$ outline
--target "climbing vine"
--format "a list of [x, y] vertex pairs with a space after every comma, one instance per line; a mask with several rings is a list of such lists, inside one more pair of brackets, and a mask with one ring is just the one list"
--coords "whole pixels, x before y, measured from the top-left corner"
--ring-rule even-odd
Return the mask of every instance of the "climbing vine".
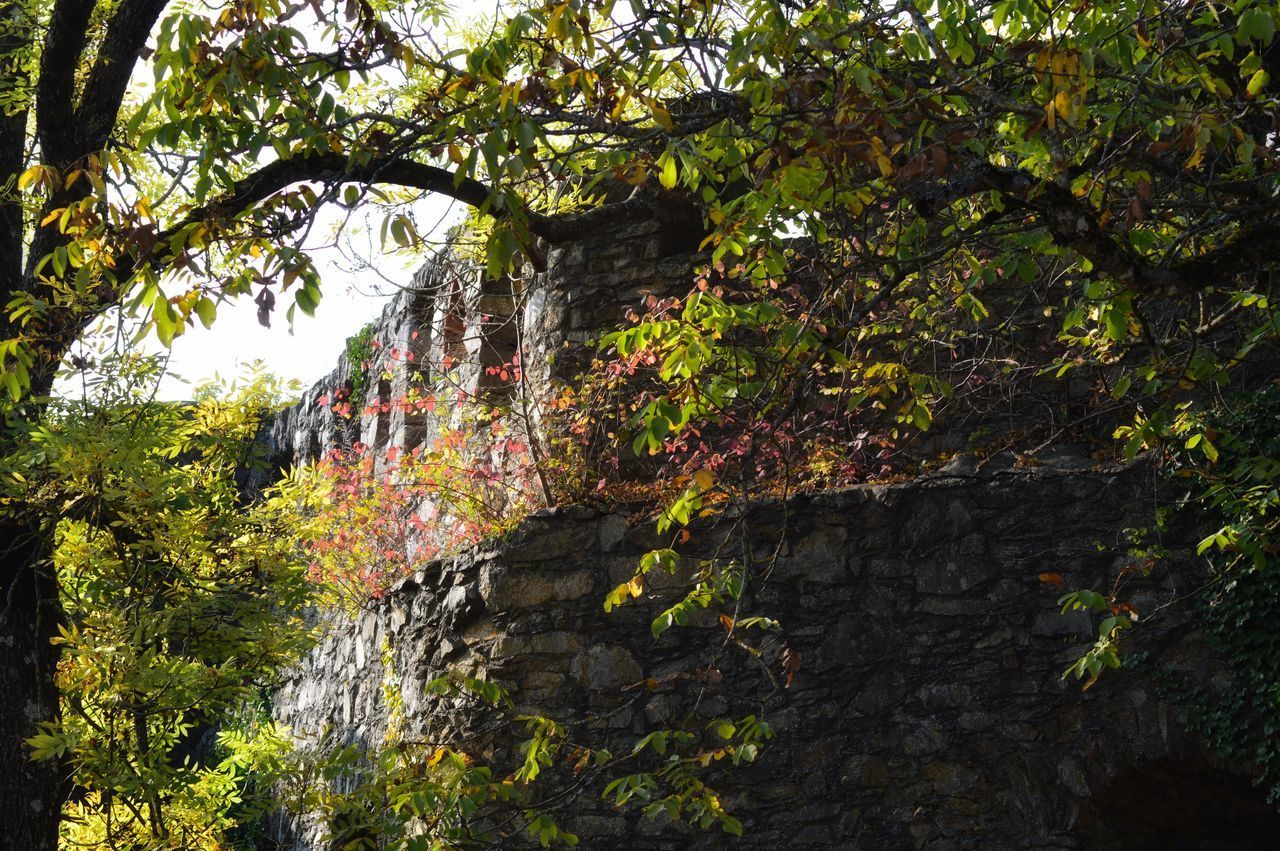
[[375, 346], [376, 338], [376, 325], [371, 321], [346, 340], [344, 354], [350, 369], [350, 384], [348, 399], [356, 406], [362, 405], [370, 387], [371, 373], [378, 350]]
[[[441, 386], [413, 386], [400, 398], [376, 400], [359, 410], [366, 415], [383, 418], [393, 413], [431, 417], [430, 435], [421, 446], [372, 447], [358, 442], [346, 449], [333, 449], [303, 472], [311, 497], [311, 511], [305, 516], [302, 534], [311, 557], [310, 576], [326, 594], [349, 610], [357, 609], [424, 564], [482, 540], [509, 532], [526, 514], [543, 504], [544, 495], [526, 424], [513, 408], [476, 393]], [[351, 409], [349, 398], [324, 395], [318, 401], [339, 413]], [[500, 369], [507, 382], [518, 379], [519, 367], [509, 363]], [[408, 362], [397, 350], [391, 352], [392, 368], [404, 369]]]
[[1247, 399], [1226, 402], [1195, 432], [1215, 441], [1218, 451], [1211, 461], [1194, 451], [1201, 442], [1189, 437], [1176, 457], [1174, 471], [1193, 471], [1194, 497], [1222, 525], [1203, 539], [1198, 548], [1210, 563], [1209, 580], [1203, 591], [1199, 620], [1210, 643], [1222, 659], [1227, 682], [1219, 686], [1184, 682], [1174, 692], [1190, 704], [1192, 722], [1202, 731], [1210, 747], [1230, 762], [1250, 766], [1273, 802], [1280, 799], [1280, 570], [1280, 389], [1274, 385]]

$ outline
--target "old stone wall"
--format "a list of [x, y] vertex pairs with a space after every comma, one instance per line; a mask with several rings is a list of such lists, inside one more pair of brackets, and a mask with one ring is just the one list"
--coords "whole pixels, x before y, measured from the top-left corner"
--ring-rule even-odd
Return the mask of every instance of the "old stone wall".
[[[510, 687], [519, 709], [563, 721], [574, 740], [624, 753], [651, 730], [755, 713], [772, 722], [778, 735], [750, 767], [711, 766], [706, 778], [746, 828], [741, 840], [616, 810], [599, 798], [608, 775], [587, 773], [576, 796], [558, 800], [556, 816], [591, 849], [777, 848], [944, 849], [967, 848], [1271, 848], [1280, 843], [1275, 818], [1240, 773], [1227, 771], [1204, 754], [1176, 711], [1140, 673], [1110, 672], [1088, 692], [1061, 673], [1097, 635], [1087, 616], [1062, 616], [1041, 573], [1061, 574], [1067, 587], [1109, 587], [1128, 560], [1126, 528], [1148, 525], [1159, 497], [1153, 473], [1142, 465], [1103, 470], [1064, 465], [969, 475], [946, 475], [768, 503], [709, 522], [685, 546], [691, 558], [723, 539], [747, 541], [734, 555], [755, 563], [741, 615], [760, 612], [779, 619], [783, 632], [759, 645], [759, 660], [732, 642], [714, 616], [652, 639], [648, 623], [671, 602], [671, 588], [651, 583], [643, 600], [606, 614], [601, 604], [607, 592], [630, 576], [641, 553], [661, 544], [651, 527], [581, 507], [541, 513], [506, 538], [424, 567], [356, 621], [336, 624], [277, 695], [276, 716], [304, 737], [335, 730], [343, 739], [375, 747], [383, 741], [389, 717], [384, 684], [393, 675], [403, 698], [408, 737], [459, 742], [502, 769], [512, 759], [499, 738], [474, 738], [483, 721], [469, 704], [425, 695], [422, 685], [454, 667]], [[1161, 607], [1193, 593], [1201, 579], [1194, 566], [1172, 558], [1129, 580], [1126, 592], [1142, 618], [1128, 645], [1173, 668], [1211, 673], [1213, 662], [1189, 625], [1191, 605]], [[324, 827], [303, 819], [278, 827], [284, 847], [316, 849]], [[799, 661], [788, 689], [778, 658], [784, 644]]]
[[[1041, 467], [1013, 467], [1014, 454], [956, 456], [932, 477], [766, 503], [703, 520], [682, 549], [682, 575], [651, 574], [642, 599], [607, 614], [601, 603], [649, 550], [672, 543], [622, 516], [579, 507], [535, 513], [508, 537], [424, 566], [356, 620], [339, 619], [276, 696], [275, 714], [306, 742], [343, 741], [376, 752], [394, 726], [401, 740], [449, 742], [504, 775], [519, 763], [514, 734], [470, 702], [427, 694], [425, 684], [453, 670], [495, 681], [511, 691], [518, 712], [552, 717], [579, 746], [625, 754], [647, 733], [666, 728], [704, 729], [718, 719], [763, 716], [778, 733], [753, 764], [732, 768], [713, 760], [704, 777], [746, 829], [739, 840], [615, 809], [599, 795], [619, 773], [656, 768], [650, 753], [617, 768], [548, 769], [535, 798], [588, 848], [1090, 849], [1111, 847], [1221, 849], [1280, 848], [1275, 813], [1249, 785], [1247, 767], [1221, 765], [1204, 752], [1178, 712], [1140, 671], [1110, 672], [1087, 692], [1061, 672], [1097, 638], [1097, 624], [1081, 613], [1063, 616], [1055, 603], [1063, 588], [1112, 588], [1119, 574], [1140, 618], [1125, 651], [1149, 653], [1148, 671], [1163, 666], [1211, 682], [1218, 671], [1191, 623], [1203, 571], [1189, 556], [1199, 519], [1185, 515], [1156, 538], [1171, 552], [1149, 575], [1127, 571], [1130, 530], [1149, 526], [1163, 497], [1150, 467], [1098, 469], [1082, 449], [1053, 445], [1037, 455]], [[267, 426], [267, 437], [280, 464], [312, 461], [328, 449], [361, 443], [378, 451], [420, 447], [459, 416], [456, 404], [400, 405], [407, 393], [496, 399], [536, 429], [539, 403], [579, 371], [598, 334], [616, 327], [646, 298], [685, 292], [700, 232], [684, 208], [656, 203], [649, 214], [548, 250], [546, 270], [491, 282], [455, 252], [429, 262], [375, 324], [367, 363], [343, 357], [335, 371]], [[702, 559], [751, 563], [741, 608], [706, 614], [654, 640], [649, 629]], [[327, 851], [323, 818], [295, 812], [273, 824], [281, 849]], [[775, 617], [781, 631], [727, 633], [717, 615]], [[916, 455], [963, 447], [970, 423], [941, 427]], [[518, 351], [522, 373], [516, 382], [493, 377]], [[536, 843], [518, 832], [501, 834], [503, 847]]]
[[[655, 199], [648, 215], [593, 231], [548, 250], [545, 270], [526, 269], [523, 276], [490, 280], [464, 250], [447, 249], [423, 264], [408, 287], [393, 297], [371, 328], [374, 356], [357, 364], [344, 352], [334, 370], [268, 424], [265, 439], [281, 465], [311, 462], [330, 449], [359, 443], [377, 450], [411, 449], [431, 440], [439, 426], [457, 416], [459, 398], [486, 398], [538, 420], [537, 405], [578, 373], [600, 334], [624, 325], [627, 309], [642, 310], [646, 294], [683, 294], [690, 289], [700, 231], [696, 212], [686, 205]], [[518, 351], [522, 379], [498, 380], [495, 368], [512, 362]], [[411, 389], [438, 402], [428, 411], [404, 403]], [[512, 404], [526, 395], [531, 405]]]

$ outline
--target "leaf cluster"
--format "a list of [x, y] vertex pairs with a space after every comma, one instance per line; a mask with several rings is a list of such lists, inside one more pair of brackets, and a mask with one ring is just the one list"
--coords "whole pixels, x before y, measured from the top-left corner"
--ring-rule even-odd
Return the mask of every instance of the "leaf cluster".
[[[62, 619], [55, 642], [62, 651], [56, 678], [63, 713], [29, 740], [34, 760], [58, 760], [68, 766], [75, 789], [63, 815], [65, 840], [117, 847], [216, 848], [233, 828], [262, 815], [271, 791], [247, 777], [251, 748], [274, 749], [280, 736], [262, 730], [271, 742], [254, 739], [262, 693], [309, 644], [311, 635], [301, 616], [312, 599], [299, 546], [292, 529], [294, 496], [285, 487], [252, 504], [242, 491], [238, 476], [253, 463], [259, 418], [276, 403], [276, 389], [261, 376], [229, 398], [211, 394], [192, 404], [161, 404], [138, 399], [138, 385], [151, 376], [146, 369], [136, 370], [126, 361], [99, 365], [108, 377], [91, 397], [54, 403], [31, 429], [25, 454], [5, 456], [4, 505], [39, 512], [55, 543], [47, 569], [58, 574]], [[220, 730], [236, 745], [221, 755], [207, 745]]]

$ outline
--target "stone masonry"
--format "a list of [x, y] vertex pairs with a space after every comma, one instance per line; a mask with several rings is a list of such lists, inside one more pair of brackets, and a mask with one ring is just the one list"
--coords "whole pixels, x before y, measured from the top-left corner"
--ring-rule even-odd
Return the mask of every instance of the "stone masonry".
[[[1149, 526], [1163, 491], [1147, 465], [1100, 470], [1070, 447], [1050, 447], [1035, 468], [960, 456], [928, 478], [765, 503], [702, 521], [681, 552], [687, 565], [712, 557], [752, 563], [740, 616], [765, 615], [779, 620], [782, 632], [745, 636], [758, 658], [733, 641], [713, 613], [652, 639], [650, 621], [673, 603], [683, 578], [652, 573], [642, 599], [607, 614], [601, 604], [649, 549], [671, 545], [648, 525], [583, 507], [539, 512], [508, 536], [422, 568], [355, 621], [339, 619], [276, 696], [275, 715], [307, 742], [326, 735], [373, 750], [383, 745], [394, 710], [386, 705], [389, 684], [402, 696], [405, 738], [452, 742], [503, 775], [517, 763], [512, 735], [494, 732], [472, 703], [425, 694], [424, 683], [455, 670], [510, 688], [518, 711], [552, 717], [584, 746], [628, 754], [641, 736], [665, 728], [703, 729], [716, 719], [761, 715], [777, 732], [755, 763], [734, 769], [713, 762], [704, 777], [746, 829], [739, 840], [613, 808], [599, 793], [615, 773], [549, 769], [537, 797], [588, 849], [783, 848], [914, 849], [1256, 849], [1280, 847], [1280, 823], [1241, 767], [1220, 766], [1197, 743], [1178, 712], [1139, 671], [1110, 672], [1087, 692], [1061, 672], [1096, 639], [1096, 622], [1058, 611], [1059, 587], [1109, 589], [1129, 559], [1127, 529]], [[401, 409], [392, 404], [412, 383], [433, 392], [526, 394], [533, 408], [578, 371], [591, 341], [646, 298], [685, 292], [700, 231], [686, 209], [657, 202], [650, 216], [591, 233], [549, 251], [545, 272], [488, 282], [471, 265], [447, 254], [429, 263], [375, 324], [378, 351], [369, 365], [341, 360], [336, 370], [269, 425], [266, 436], [280, 464], [301, 463], [357, 441], [378, 450], [422, 446], [451, 414]], [[1219, 671], [1191, 624], [1202, 569], [1189, 556], [1198, 519], [1183, 516], [1184, 539], [1162, 541], [1177, 557], [1161, 561], [1149, 576], [1130, 575], [1123, 590], [1142, 616], [1125, 649], [1209, 683]], [[326, 827], [314, 813], [278, 818], [275, 837], [286, 851], [326, 851]], [[524, 371], [521, 386], [497, 387], [488, 376], [519, 350]], [[321, 401], [362, 383], [366, 390], [346, 418]], [[520, 832], [504, 836], [502, 848], [537, 843]]]
[[[1159, 493], [1152, 469], [1143, 465], [1101, 470], [1068, 461], [1054, 466], [930, 477], [757, 505], [748, 512], [707, 521], [686, 546], [707, 552], [724, 536], [744, 537], [759, 578], [748, 584], [743, 615], [758, 611], [781, 621], [781, 637], [765, 644], [759, 662], [731, 643], [713, 617], [651, 638], [648, 622], [671, 603], [671, 585], [652, 584], [643, 599], [606, 615], [601, 601], [659, 541], [651, 527], [582, 507], [542, 512], [506, 538], [424, 567], [358, 620], [335, 626], [277, 694], [276, 715], [303, 737], [336, 730], [345, 740], [377, 746], [386, 731], [384, 648], [399, 682], [410, 736], [463, 742], [479, 722], [465, 703], [424, 695], [422, 685], [454, 667], [510, 687], [519, 709], [562, 720], [577, 741], [623, 753], [654, 729], [758, 712], [778, 733], [752, 766], [712, 769], [706, 778], [746, 828], [741, 840], [615, 809], [599, 797], [608, 775], [592, 775], [556, 816], [591, 849], [780, 848], [923, 849], [1280, 848], [1280, 826], [1244, 773], [1214, 763], [1146, 677], [1128, 670], [1108, 673], [1088, 692], [1061, 674], [1097, 634], [1085, 615], [1062, 616], [1041, 573], [1061, 574], [1067, 587], [1108, 588], [1127, 559], [1125, 529], [1148, 524]], [[1146, 651], [1155, 663], [1210, 677], [1214, 661], [1189, 625], [1192, 605], [1160, 606], [1192, 592], [1201, 580], [1193, 563], [1172, 559], [1127, 584], [1126, 593], [1143, 616], [1126, 649]], [[285, 848], [318, 849], [323, 828], [303, 818], [281, 833]], [[511, 754], [494, 738], [475, 755], [509, 769]], [[783, 641], [800, 662], [787, 689], [778, 657]]]
[[[451, 405], [443, 404], [432, 414], [414, 413], [395, 404], [414, 385], [449, 402], [457, 392], [500, 395], [499, 403], [512, 404], [516, 395], [527, 394], [534, 408], [560, 384], [574, 378], [599, 334], [623, 325], [628, 308], [642, 311], [646, 295], [685, 294], [692, 284], [700, 224], [688, 206], [655, 200], [650, 216], [601, 229], [549, 250], [545, 271], [526, 270], [524, 278], [487, 281], [481, 268], [449, 248], [423, 265], [410, 284], [387, 305], [371, 332], [378, 349], [370, 364], [355, 364], [343, 353], [335, 369], [269, 423], [266, 438], [280, 465], [313, 461], [329, 449], [359, 443], [377, 449], [412, 449], [431, 439], [440, 420], [454, 415]], [[498, 386], [487, 369], [509, 362], [518, 350], [525, 380], [514, 385]], [[332, 407], [353, 385], [356, 372], [365, 372], [363, 397], [351, 400], [351, 416], [336, 415]]]

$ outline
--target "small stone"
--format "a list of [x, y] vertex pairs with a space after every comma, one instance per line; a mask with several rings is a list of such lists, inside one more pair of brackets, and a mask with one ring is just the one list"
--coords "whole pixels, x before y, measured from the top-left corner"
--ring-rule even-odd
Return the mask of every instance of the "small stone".
[[607, 515], [600, 519], [599, 528], [599, 545], [602, 552], [608, 553], [617, 548], [626, 538], [627, 529], [625, 519], [618, 515]]
[[601, 691], [621, 688], [638, 682], [643, 679], [643, 671], [632, 655], [626, 649], [616, 645], [595, 645], [579, 653], [574, 658], [570, 667], [570, 673], [579, 687], [594, 691]]

